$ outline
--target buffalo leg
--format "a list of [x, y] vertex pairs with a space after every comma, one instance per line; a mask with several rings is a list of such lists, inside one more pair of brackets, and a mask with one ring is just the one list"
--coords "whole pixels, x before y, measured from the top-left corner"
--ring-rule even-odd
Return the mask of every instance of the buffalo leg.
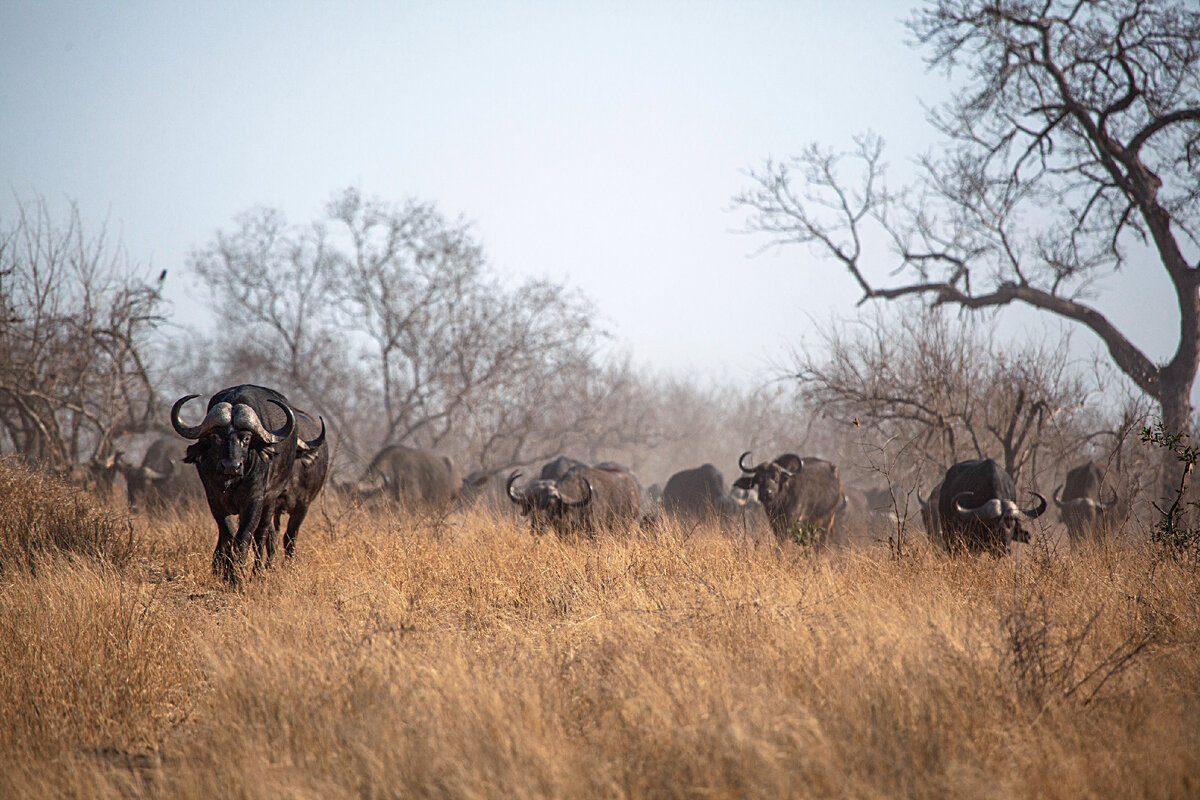
[[258, 571], [272, 566], [277, 543], [275, 520], [276, 515], [274, 509], [264, 509], [254, 530], [253, 540], [254, 552], [254, 571]]
[[234, 565], [234, 544], [236, 533], [236, 515], [216, 515], [218, 530], [218, 541], [213, 555], [212, 568], [213, 573], [231, 583], [235, 582]]
[[306, 505], [301, 505], [290, 512], [287, 527], [283, 537], [285, 556], [289, 558], [293, 556], [298, 531], [307, 514], [308, 509]]

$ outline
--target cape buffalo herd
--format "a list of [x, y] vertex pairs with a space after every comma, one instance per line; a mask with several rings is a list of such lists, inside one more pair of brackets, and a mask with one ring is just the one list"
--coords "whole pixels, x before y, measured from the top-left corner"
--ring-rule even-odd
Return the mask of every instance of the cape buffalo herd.
[[[871, 541], [905, 528], [908, 497], [898, 485], [871, 489], [843, 486], [837, 466], [823, 459], [787, 453], [753, 464], [748, 450], [736, 459], [741, 475], [730, 485], [713, 462], [675, 472], [643, 493], [634, 472], [613, 461], [590, 465], [565, 455], [544, 463], [533, 480], [521, 484], [522, 471], [504, 467], [474, 470], [465, 478], [445, 455], [401, 444], [388, 444], [375, 454], [357, 482], [336, 484], [343, 497], [398, 505], [411, 512], [444, 514], [473, 511], [525, 517], [532, 532], [592, 538], [602, 532], [625, 533], [641, 525], [656, 530], [669, 519], [693, 526], [706, 520], [720, 524], [739, 519], [747, 536], [769, 529], [778, 542], [818, 548]], [[191, 443], [184, 448], [170, 439], [152, 440], [138, 464], [131, 464], [120, 450], [89, 465], [92, 473], [123, 476], [129, 503], [137, 509], [176, 504], [198, 485], [183, 465], [192, 463], [218, 530], [211, 568], [231, 584], [239, 581], [253, 546], [253, 570], [272, 566], [281, 529], [285, 557], [293, 556], [301, 525], [329, 479], [332, 457], [323, 420], [293, 406], [281, 392], [249, 383], [220, 390], [209, 398], [203, 419], [193, 425], [183, 421], [185, 406], [200, 395], [179, 397], [169, 413], [173, 429]], [[922, 523], [934, 549], [950, 554], [1008, 552], [1013, 542], [1030, 542], [1033, 522], [1046, 512], [1046, 499], [1034, 491], [1032, 506], [1018, 505], [1015, 480], [994, 460], [983, 458], [955, 462], [925, 496], [916, 489]], [[1119, 497], [1094, 461], [1071, 469], [1052, 495], [1073, 546], [1113, 528]]]

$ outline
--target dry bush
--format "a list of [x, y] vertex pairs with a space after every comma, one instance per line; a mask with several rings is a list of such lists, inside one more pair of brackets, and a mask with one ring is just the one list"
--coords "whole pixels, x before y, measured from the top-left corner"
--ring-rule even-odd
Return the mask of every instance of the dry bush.
[[[811, 797], [1180, 796], [1193, 792], [1200, 768], [1200, 611], [1194, 601], [1200, 577], [1125, 539], [1073, 553], [1026, 547], [1011, 557], [949, 560], [918, 546], [899, 559], [874, 546], [820, 557], [704, 527], [602, 535], [596, 542], [534, 537], [518, 524], [481, 515], [418, 519], [340, 507], [331, 501], [304, 531], [295, 560], [233, 592], [206, 573], [212, 523], [197, 516], [137, 521], [138, 529], [158, 538], [139, 583], [116, 573], [77, 569], [11, 582], [5, 597], [6, 637], [37, 644], [0, 650], [0, 674], [10, 680], [87, 673], [77, 684], [82, 708], [109, 710], [36, 726], [34, 703], [13, 705], [0, 757], [0, 795], [332, 797]], [[87, 669], [67, 656], [77, 629], [63, 619], [90, 619], [88, 646], [105, 655]], [[113, 686], [136, 686], [140, 700], [124, 713], [109, 698]], [[1116, 664], [1132, 643], [1143, 646]]]
[[49, 473], [33, 470], [13, 457], [0, 460], [0, 575], [15, 571], [36, 571], [39, 560], [52, 555], [75, 555], [98, 559], [116, 565], [126, 563], [132, 556], [135, 547], [130, 522], [113, 508], [80, 489]]

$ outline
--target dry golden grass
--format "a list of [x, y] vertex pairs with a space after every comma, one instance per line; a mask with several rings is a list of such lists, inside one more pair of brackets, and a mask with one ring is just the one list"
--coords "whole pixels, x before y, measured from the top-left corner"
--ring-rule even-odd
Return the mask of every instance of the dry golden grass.
[[817, 557], [704, 529], [604, 536], [597, 542], [535, 539], [517, 525], [480, 516], [431, 521], [329, 509], [311, 514], [294, 561], [231, 591], [208, 575], [215, 526], [204, 510], [133, 519], [134, 554], [123, 566], [75, 556], [44, 560], [37, 571], [4, 570], [0, 592], [0, 796], [9, 797], [869, 797], [1195, 797], [1200, 791], [1200, 571], [1157, 559], [1150, 548], [1127, 542], [1078, 553], [1029, 546], [1013, 557], [950, 560], [917, 548], [897, 559], [883, 547]]

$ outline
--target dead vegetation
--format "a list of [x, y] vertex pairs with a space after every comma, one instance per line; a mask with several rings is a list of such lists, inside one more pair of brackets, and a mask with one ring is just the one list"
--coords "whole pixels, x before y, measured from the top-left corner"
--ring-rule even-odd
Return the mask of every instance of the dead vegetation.
[[[918, 545], [893, 558], [885, 544], [819, 558], [706, 527], [604, 535], [596, 542], [534, 538], [519, 526], [480, 515], [418, 519], [338, 508], [332, 501], [300, 539], [297, 559], [233, 592], [208, 575], [213, 522], [203, 510], [131, 518], [129, 558], [44, 549], [35, 572], [8, 568], [14, 550], [0, 555], [0, 795], [75, 797], [804, 797], [1191, 796], [1200, 780], [1200, 575], [1189, 562], [1161, 558], [1139, 535], [1078, 552], [1035, 544], [1007, 558], [946, 559]], [[31, 480], [5, 465], [4, 480]]]

